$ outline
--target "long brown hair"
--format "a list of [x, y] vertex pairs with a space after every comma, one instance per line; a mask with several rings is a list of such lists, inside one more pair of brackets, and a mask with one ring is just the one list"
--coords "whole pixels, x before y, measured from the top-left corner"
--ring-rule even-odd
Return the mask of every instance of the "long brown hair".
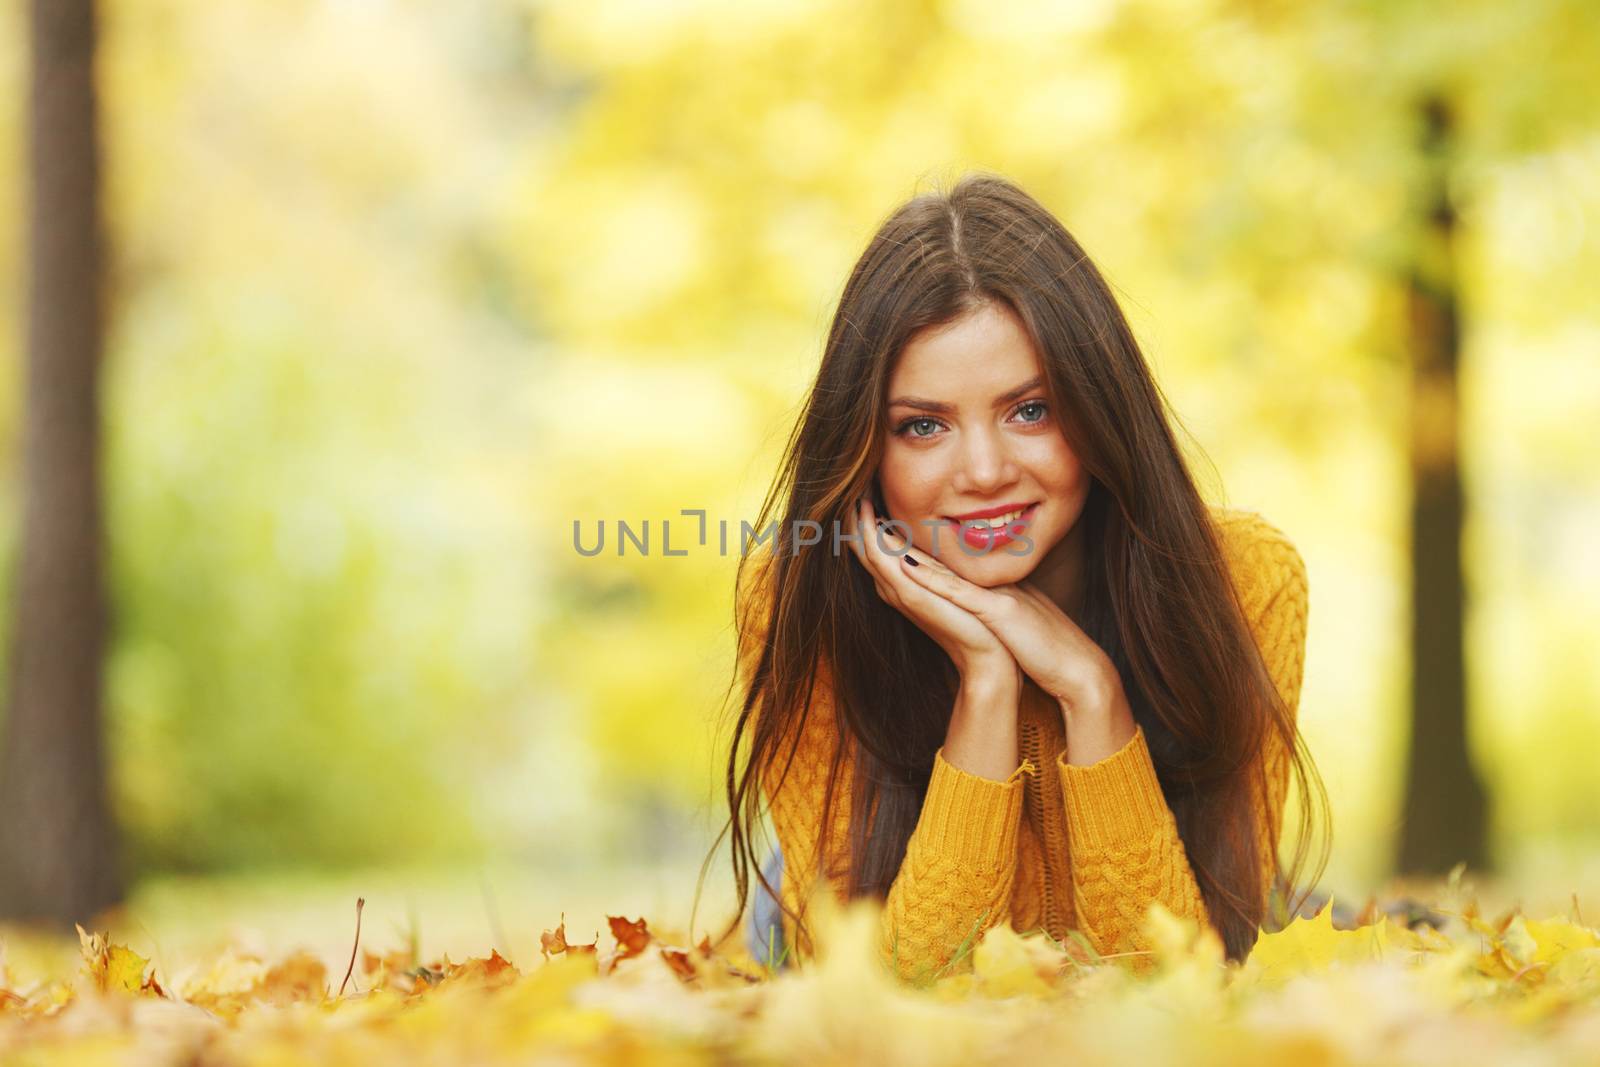
[[[1268, 730], [1277, 732], [1292, 760], [1301, 800], [1298, 844], [1288, 873], [1271, 857], [1282, 892], [1298, 884], [1311, 834], [1310, 781], [1320, 782], [1250, 632], [1214, 524], [1175, 441], [1161, 394], [1112, 293], [1079, 244], [1053, 215], [1018, 186], [999, 176], [972, 173], [949, 190], [913, 197], [886, 219], [854, 266], [832, 321], [819, 370], [754, 528], [764, 532], [782, 507], [770, 553], [743, 557], [735, 586], [766, 593], [735, 598], [743, 692], [725, 776], [729, 818], [711, 851], [731, 829], [738, 911], [724, 939], [739, 925], [748, 904], [750, 870], [772, 891], [752, 850], [767, 775], [786, 773], [785, 745], [805, 724], [820, 669], [831, 684], [838, 737], [855, 749], [853, 783], [839, 783], [844, 745], [832, 760], [821, 825], [830, 826], [839, 785], [851, 788], [847, 896], [886, 896], [918, 820], [937, 749], [944, 741], [959, 683], [951, 661], [930, 637], [879, 597], [863, 567], [843, 564], [825, 536], [815, 545], [795, 536], [812, 522], [827, 532], [844, 526], [853, 502], [872, 490], [887, 427], [884, 403], [894, 361], [912, 335], [997, 300], [1009, 305], [1026, 327], [1042, 360], [1050, 400], [1069, 444], [1094, 480], [1084, 508], [1085, 588], [1082, 628], [1110, 657], [1120, 675], [1207, 907], [1231, 960], [1244, 959], [1265, 920], [1251, 783]], [[805, 938], [803, 918], [782, 904]]]

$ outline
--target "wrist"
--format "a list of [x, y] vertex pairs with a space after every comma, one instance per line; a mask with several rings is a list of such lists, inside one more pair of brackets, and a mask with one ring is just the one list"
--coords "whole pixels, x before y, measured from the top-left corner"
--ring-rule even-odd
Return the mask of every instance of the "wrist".
[[1062, 701], [1062, 709], [1067, 741], [1065, 761], [1073, 765], [1090, 766], [1122, 750], [1136, 735], [1137, 727], [1119, 677], [1113, 667], [1096, 691], [1075, 701]]
[[1114, 717], [1117, 711], [1129, 709], [1120, 677], [1114, 665], [1107, 660], [1080, 682], [1056, 694], [1056, 701], [1065, 721], [1070, 725], [1076, 720], [1081, 723], [1094, 722], [1103, 723]]
[[1019, 695], [1022, 685], [1021, 671], [1014, 660], [987, 661], [970, 665], [961, 672], [960, 689], [968, 695], [993, 698]]

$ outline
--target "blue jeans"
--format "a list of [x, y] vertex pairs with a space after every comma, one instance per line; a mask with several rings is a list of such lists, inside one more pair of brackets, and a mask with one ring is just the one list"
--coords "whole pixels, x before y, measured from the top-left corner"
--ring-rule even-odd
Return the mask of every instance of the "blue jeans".
[[[751, 952], [757, 962], [770, 967], [775, 966], [769, 959], [769, 937], [772, 958], [784, 960], [776, 969], [782, 969], [790, 965], [784, 954], [784, 939], [781, 910], [777, 900], [757, 881], [754, 886], [754, 898], [751, 905], [747, 930], [747, 941]], [[762, 874], [781, 894], [783, 859], [780, 848], [775, 846], [773, 854], [762, 869]]]

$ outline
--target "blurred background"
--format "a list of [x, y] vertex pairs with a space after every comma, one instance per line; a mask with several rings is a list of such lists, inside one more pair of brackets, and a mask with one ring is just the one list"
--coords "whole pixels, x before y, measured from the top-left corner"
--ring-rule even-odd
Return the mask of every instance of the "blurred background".
[[[564, 913], [575, 941], [623, 911], [686, 927], [699, 864], [724, 820], [722, 707], [732, 668], [732, 555], [718, 552], [716, 523], [752, 520], [818, 360], [832, 308], [853, 260], [888, 210], [975, 167], [1013, 177], [1064, 220], [1114, 286], [1181, 425], [1207, 495], [1266, 515], [1306, 558], [1312, 591], [1301, 725], [1333, 802], [1333, 854], [1321, 887], [1346, 900], [1463, 862], [1527, 902], [1600, 901], [1600, 612], [1600, 182], [1600, 17], [1586, 0], [1291, 4], [1260, 0], [781, 2], [278, 0], [15, 0], [0, 3], [0, 629], [6, 672], [0, 723], [0, 913], [64, 922], [102, 909], [162, 949], [212, 935], [347, 944], [355, 895], [367, 896], [369, 936], [527, 958]], [[732, 900], [725, 848], [710, 869], [695, 936]], [[650, 551], [617, 555], [616, 520], [650, 531]]]

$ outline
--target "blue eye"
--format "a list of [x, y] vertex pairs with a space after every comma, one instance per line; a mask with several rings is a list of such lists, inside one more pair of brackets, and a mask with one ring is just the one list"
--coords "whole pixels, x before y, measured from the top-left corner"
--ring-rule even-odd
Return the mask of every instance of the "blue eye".
[[[935, 435], [940, 424], [938, 420], [924, 415], [903, 420], [894, 430], [897, 436], [919, 439], [928, 439]], [[1047, 421], [1049, 414], [1047, 401], [1041, 400], [1033, 400], [1024, 403], [1015, 410], [1015, 414], [1033, 412], [1031, 417], [1024, 415], [1020, 421], [1026, 425], [1039, 425]], [[926, 427], [918, 431], [917, 427]]]
[[936, 427], [936, 420], [928, 417], [916, 417], [902, 422], [897, 429], [896, 433], [904, 436], [919, 437], [931, 436], [932, 430], [927, 433], [908, 432], [911, 428], [920, 424], [930, 424]]

